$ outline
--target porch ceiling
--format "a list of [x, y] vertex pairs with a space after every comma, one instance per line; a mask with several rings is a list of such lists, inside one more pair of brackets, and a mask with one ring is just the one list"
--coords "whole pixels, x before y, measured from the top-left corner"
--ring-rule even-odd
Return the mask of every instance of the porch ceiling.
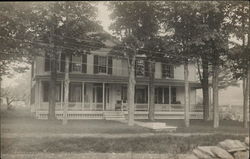
[[[119, 83], [126, 84], [128, 80], [128, 77], [117, 76], [111, 75], [100, 75], [82, 74], [71, 74], [69, 75], [70, 81], [80, 82], [99, 83]], [[180, 86], [184, 86], [184, 80], [174, 79], [154, 79], [155, 85], [165, 85]], [[143, 84], [147, 85], [149, 82], [149, 78], [147, 77], [137, 77], [136, 80], [137, 84]], [[193, 81], [189, 81], [190, 87], [197, 88], [201, 88], [201, 84], [199, 82]], [[36, 80], [49, 80], [50, 76], [51, 75], [37, 75], [36, 78]], [[57, 75], [57, 79], [59, 80], [63, 80], [64, 78], [64, 74], [62, 73], [58, 73]]]

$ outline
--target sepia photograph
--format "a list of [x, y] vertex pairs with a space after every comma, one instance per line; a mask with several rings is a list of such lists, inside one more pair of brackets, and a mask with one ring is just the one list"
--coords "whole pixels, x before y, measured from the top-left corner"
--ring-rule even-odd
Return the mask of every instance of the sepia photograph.
[[0, 144], [0, 159], [186, 159], [249, 159], [250, 103], [250, 10], [250, 2], [246, 0], [224, 1], [190, 1], [179, 1], [174, 1], [12, 1], [0, 2]]

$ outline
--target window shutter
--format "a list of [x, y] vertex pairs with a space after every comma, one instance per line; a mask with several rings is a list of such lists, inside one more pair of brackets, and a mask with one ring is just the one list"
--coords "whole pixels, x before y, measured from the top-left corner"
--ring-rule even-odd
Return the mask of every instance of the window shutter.
[[72, 72], [72, 55], [70, 55], [69, 68], [69, 72]]
[[108, 74], [110, 74], [111, 76], [112, 72], [112, 57], [108, 57]]
[[46, 71], [50, 71], [50, 69], [51, 65], [50, 60], [51, 62], [49, 54], [46, 53], [45, 56], [45, 66], [44, 70]]
[[97, 74], [98, 72], [98, 56], [96, 55], [94, 55], [94, 74]]
[[31, 77], [35, 76], [34, 75], [34, 62], [32, 62], [31, 69]]
[[144, 74], [147, 78], [149, 75], [149, 62], [145, 60], [144, 63], [144, 72], [145, 70]]
[[49, 96], [49, 83], [47, 82], [43, 82], [43, 102], [48, 102]]
[[82, 73], [87, 73], [87, 54], [83, 54], [82, 57]]
[[137, 65], [138, 61], [139, 60], [135, 60], [135, 64], [134, 71], [135, 77], [137, 77], [137, 73], [138, 71], [137, 67], [138, 63]]
[[65, 72], [65, 53], [61, 53], [61, 66], [60, 70], [61, 72]]
[[174, 78], [174, 66], [172, 64], [170, 67], [170, 77], [173, 78]]

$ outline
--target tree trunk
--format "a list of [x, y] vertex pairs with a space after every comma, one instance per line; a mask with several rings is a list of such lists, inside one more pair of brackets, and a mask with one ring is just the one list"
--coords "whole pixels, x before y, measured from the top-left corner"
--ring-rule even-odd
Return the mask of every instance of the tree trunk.
[[1, 96], [2, 98], [2, 84], [1, 71], [0, 74], [0, 108], [2, 108], [2, 101], [3, 103]]
[[249, 118], [250, 112], [250, 61], [247, 63], [249, 63], [248, 66], [248, 100], [249, 98], [248, 102], [248, 106], [246, 111], [247, 113], [246, 112], [247, 116], [247, 122], [249, 127], [249, 122], [250, 116]]
[[249, 92], [250, 94], [250, 88], [249, 88], [250, 83], [249, 79], [250, 81], [250, 76], [249, 61], [248, 63], [248, 67], [246, 71], [247, 71], [247, 75], [244, 79], [243, 77], [243, 127], [246, 128], [248, 127], [249, 109], [250, 101]]
[[134, 124], [134, 116], [135, 106], [134, 102], [135, 90], [135, 82], [136, 84], [135, 77], [135, 58], [134, 56], [131, 60], [131, 64], [129, 64], [129, 76], [128, 85], [128, 89], [127, 94], [128, 100], [127, 104], [128, 103], [127, 107], [128, 109], [128, 124], [129, 126], [133, 126]]
[[48, 119], [51, 120], [56, 120], [55, 108], [56, 102], [56, 85], [57, 75], [56, 70], [57, 72], [56, 61], [57, 57], [53, 52], [51, 55], [51, 72], [49, 84], [49, 114]]
[[184, 107], [185, 111], [184, 113], [185, 125], [187, 127], [189, 127], [190, 123], [189, 114], [190, 105], [189, 98], [189, 86], [188, 75], [189, 77], [188, 73], [189, 75], [188, 70], [188, 61], [186, 60], [184, 64], [184, 73], [185, 89], [185, 109]]
[[212, 81], [213, 85], [213, 119], [214, 117], [213, 121], [214, 119], [213, 126], [214, 128], [218, 128], [219, 126], [219, 107], [218, 102], [219, 104], [218, 97], [218, 82], [219, 84], [218, 77], [218, 73], [219, 69], [218, 71], [219, 68], [217, 63], [216, 61], [213, 65], [213, 80], [212, 78], [213, 82]]
[[[247, 68], [243, 68], [243, 72], [245, 73], [245, 72], [247, 73], [246, 77], [243, 77], [243, 127], [246, 128], [247, 128], [248, 123], [247, 119], [248, 121], [248, 114], [247, 110], [248, 106], [248, 95], [249, 91], [248, 86], [248, 70]], [[243, 34], [242, 37], [242, 46], [243, 54], [245, 54], [246, 43], [245, 38], [245, 34]], [[242, 20], [242, 29], [244, 33], [245, 30], [245, 18], [243, 15]], [[241, 11], [244, 12], [244, 6], [242, 6]], [[247, 60], [245, 64], [248, 65], [248, 61]], [[248, 44], [249, 46], [249, 41]]]
[[149, 93], [150, 91], [149, 95], [148, 100], [149, 98], [149, 119], [150, 121], [154, 121], [155, 117], [154, 119], [155, 109], [155, 102], [154, 104], [155, 98], [155, 87], [154, 82], [155, 76], [154, 78], [155, 68], [155, 63], [152, 61], [150, 61], [149, 66]]
[[203, 68], [202, 77], [202, 81], [201, 79], [203, 98], [203, 118], [205, 121], [209, 120], [209, 77], [208, 64], [208, 60], [205, 56], [203, 59], [202, 57], [202, 70]]
[[68, 102], [69, 98], [69, 81], [70, 83], [69, 78], [69, 60], [70, 58], [68, 54], [66, 54], [65, 61], [65, 73], [64, 88], [64, 100], [63, 115], [63, 125], [66, 125], [67, 123], [67, 115], [69, 100]]

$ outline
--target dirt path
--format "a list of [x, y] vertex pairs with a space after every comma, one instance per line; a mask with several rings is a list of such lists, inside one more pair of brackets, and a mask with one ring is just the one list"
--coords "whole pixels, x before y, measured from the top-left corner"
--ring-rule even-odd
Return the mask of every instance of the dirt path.
[[[173, 133], [161, 133], [157, 132], [159, 133], [143, 133], [125, 134], [116, 134], [98, 133], [88, 133], [76, 134], [68, 133], [59, 133], [61, 134], [55, 133], [5, 133], [1, 134], [1, 137], [12, 138], [32, 137], [34, 138], [53, 137], [57, 137], [68, 138], [72, 137], [77, 138], [89, 137], [100, 138], [121, 138], [140, 137], [146, 137], [162, 135], [180, 136], [184, 137], [195, 136], [205, 136], [219, 134], [221, 133]], [[222, 133], [220, 134], [227, 135], [233, 135], [248, 136], [248, 134], [238, 134], [226, 133]]]
[[133, 153], [129, 152], [131, 153], [55, 153], [47, 153], [27, 154], [3, 154], [1, 157], [4, 159], [57, 159], [61, 158], [70, 159], [173, 159], [173, 155], [167, 154], [156, 154], [142, 153], [144, 154], [137, 153]]

